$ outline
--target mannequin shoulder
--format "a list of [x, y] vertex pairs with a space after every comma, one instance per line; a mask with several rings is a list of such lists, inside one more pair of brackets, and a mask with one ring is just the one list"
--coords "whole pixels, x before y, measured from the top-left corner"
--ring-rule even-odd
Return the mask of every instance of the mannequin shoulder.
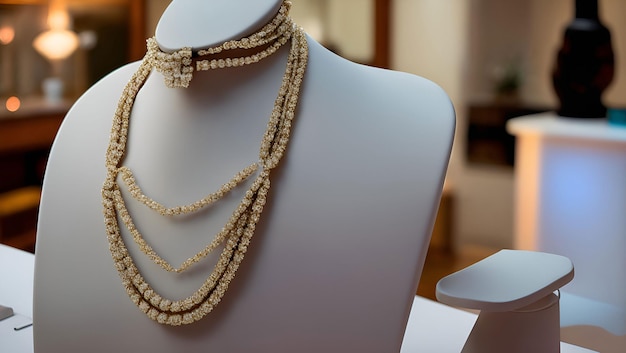
[[358, 111], [379, 113], [384, 110], [389, 115], [418, 116], [423, 119], [434, 118], [453, 127], [455, 122], [455, 114], [453, 105], [447, 93], [437, 84], [423, 77], [409, 73], [367, 66], [349, 61], [329, 51], [313, 40], [309, 40], [309, 63], [305, 79], [307, 88], [306, 95], [316, 96], [326, 105], [347, 105]]
[[127, 64], [116, 69], [106, 75], [95, 83], [78, 98], [69, 112], [68, 117], [75, 115], [75, 111], [88, 108], [97, 109], [114, 104], [118, 101], [121, 93], [126, 85], [141, 63], [138, 61]]

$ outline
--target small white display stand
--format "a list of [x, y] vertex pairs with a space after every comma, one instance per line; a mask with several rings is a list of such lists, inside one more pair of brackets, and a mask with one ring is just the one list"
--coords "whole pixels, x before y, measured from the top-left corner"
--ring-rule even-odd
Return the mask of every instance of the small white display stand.
[[481, 310], [480, 314], [463, 348], [462, 353], [497, 353], [501, 352], [518, 353], [534, 352], [553, 353], [560, 353], [559, 297], [554, 293], [574, 278], [574, 266], [568, 258], [558, 255], [531, 251], [511, 250], [502, 250], [497, 253], [475, 264], [442, 279], [437, 283], [436, 294], [439, 301], [453, 306]]
[[599, 326], [617, 335], [626, 335], [626, 128], [611, 125], [604, 119], [579, 119], [559, 117], [550, 112], [510, 119], [506, 129], [516, 137], [515, 181], [516, 185], [516, 206], [515, 245], [517, 249], [535, 250], [563, 255], [571, 259], [576, 267], [576, 278], [563, 289], [561, 304], [561, 326], [586, 325]]

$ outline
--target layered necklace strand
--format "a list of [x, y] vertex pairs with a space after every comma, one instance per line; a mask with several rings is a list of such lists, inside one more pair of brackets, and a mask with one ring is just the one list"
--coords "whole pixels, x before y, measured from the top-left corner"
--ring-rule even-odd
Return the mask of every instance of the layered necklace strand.
[[[308, 59], [308, 48], [304, 32], [292, 22], [288, 15], [291, 3], [284, 2], [275, 18], [259, 31], [246, 38], [226, 42], [219, 46], [199, 51], [198, 56], [207, 56], [235, 49], [254, 49], [262, 46], [266, 48], [251, 56], [200, 60], [196, 61], [196, 71], [242, 66], [255, 63], [269, 56], [291, 39], [291, 46], [283, 79], [260, 146], [259, 159], [238, 173], [218, 190], [197, 201], [187, 205], [168, 208], [143, 193], [129, 168], [121, 165], [125, 153], [132, 106], [138, 92], [153, 69], [163, 73], [167, 87], [188, 87], [193, 73], [191, 48], [184, 48], [173, 53], [165, 53], [160, 50], [154, 38], [148, 39], [148, 51], [141, 64], [124, 89], [114, 116], [106, 160], [107, 175], [102, 190], [105, 226], [111, 255], [126, 291], [132, 302], [149, 317], [159, 323], [176, 326], [195, 322], [207, 315], [220, 302], [243, 259], [262, 213], [270, 186], [270, 173], [278, 164], [286, 150], [300, 90]], [[216, 202], [235, 187], [251, 177], [258, 172], [249, 189], [222, 229], [205, 248], [175, 268], [155, 252], [138, 231], [126, 206], [117, 179], [121, 178], [128, 188], [131, 196], [153, 210], [164, 216], [173, 216], [196, 212]], [[200, 261], [220, 245], [224, 247], [212, 272], [201, 286], [193, 294], [182, 300], [170, 300], [157, 293], [144, 279], [131, 256], [121, 235], [118, 217], [122, 220], [140, 249], [147, 257], [167, 271], [179, 273]]]

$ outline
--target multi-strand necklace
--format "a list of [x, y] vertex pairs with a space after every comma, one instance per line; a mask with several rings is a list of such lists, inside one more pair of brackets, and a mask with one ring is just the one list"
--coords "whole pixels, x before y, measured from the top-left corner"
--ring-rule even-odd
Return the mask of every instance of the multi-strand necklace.
[[[270, 186], [270, 172], [277, 166], [287, 147], [300, 90], [308, 59], [308, 48], [304, 32], [292, 22], [288, 15], [291, 3], [284, 2], [275, 18], [256, 33], [242, 39], [228, 41], [218, 46], [199, 51], [197, 55], [206, 59], [196, 61], [196, 71], [242, 66], [255, 63], [269, 56], [291, 39], [291, 46], [283, 79], [260, 146], [259, 159], [238, 173], [216, 191], [191, 204], [169, 208], [145, 195], [137, 183], [130, 169], [122, 164], [126, 149], [131, 112], [136, 95], [153, 69], [163, 73], [167, 87], [188, 87], [194, 71], [191, 48], [184, 48], [172, 53], [163, 53], [153, 37], [148, 40], [148, 51], [138, 69], [124, 89], [114, 116], [106, 160], [107, 175], [102, 190], [105, 226], [111, 254], [128, 296], [147, 316], [159, 323], [176, 326], [195, 322], [207, 315], [220, 302], [243, 259], [262, 213]], [[218, 201], [231, 190], [255, 174], [256, 175], [245, 195], [227, 222], [206, 247], [175, 268], [154, 251], [137, 229], [127, 208], [118, 183], [118, 177], [127, 187], [131, 196], [159, 214], [170, 217], [196, 212]], [[203, 259], [220, 245], [225, 245], [210, 275], [194, 293], [182, 300], [171, 300], [163, 297], [144, 279], [131, 256], [121, 235], [119, 218], [123, 222], [139, 248], [147, 257], [167, 271], [178, 273], [182, 272]], [[256, 53], [248, 56], [210, 59], [212, 55], [237, 49], [258, 49]]]

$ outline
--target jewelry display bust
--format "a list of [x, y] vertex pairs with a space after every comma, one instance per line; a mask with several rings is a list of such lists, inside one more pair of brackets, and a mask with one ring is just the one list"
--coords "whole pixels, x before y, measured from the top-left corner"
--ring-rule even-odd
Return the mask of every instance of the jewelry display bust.
[[[271, 176], [272, 187], [247, 252], [218, 307], [198, 321], [178, 327], [161, 325], [148, 317], [129, 299], [111, 258], [102, 213], [101, 189], [107, 173], [104, 162], [113, 118], [122, 91], [140, 65], [136, 62], [118, 69], [87, 90], [66, 116], [51, 152], [41, 202], [36, 257], [34, 305], [34, 343], [36, 352], [112, 351], [261, 352], [387, 352], [398, 351], [426, 253], [448, 161], [454, 130], [454, 111], [446, 94], [431, 82], [417, 76], [359, 65], [338, 57], [308, 37], [308, 60], [286, 150]], [[187, 87], [167, 88], [160, 71], [150, 73], [133, 102], [123, 163], [134, 175], [143, 192], [168, 207], [193, 203], [222, 185], [259, 158], [259, 150], [287, 63], [290, 45], [283, 45], [275, 54], [251, 65], [195, 72]], [[273, 19], [283, 1], [204, 1], [174, 0], [162, 16], [155, 41], [165, 53], [189, 46], [194, 52], [251, 34]], [[128, 210], [146, 242], [175, 268], [206, 247], [223, 227], [252, 184], [248, 178], [207, 209], [181, 218], [167, 218], [132, 198], [126, 188], [120, 188]], [[221, 249], [207, 255], [183, 273], [165, 271], [141, 252], [124, 226], [120, 234], [143, 277], [164, 297], [181, 300], [195, 292], [212, 272]]]

